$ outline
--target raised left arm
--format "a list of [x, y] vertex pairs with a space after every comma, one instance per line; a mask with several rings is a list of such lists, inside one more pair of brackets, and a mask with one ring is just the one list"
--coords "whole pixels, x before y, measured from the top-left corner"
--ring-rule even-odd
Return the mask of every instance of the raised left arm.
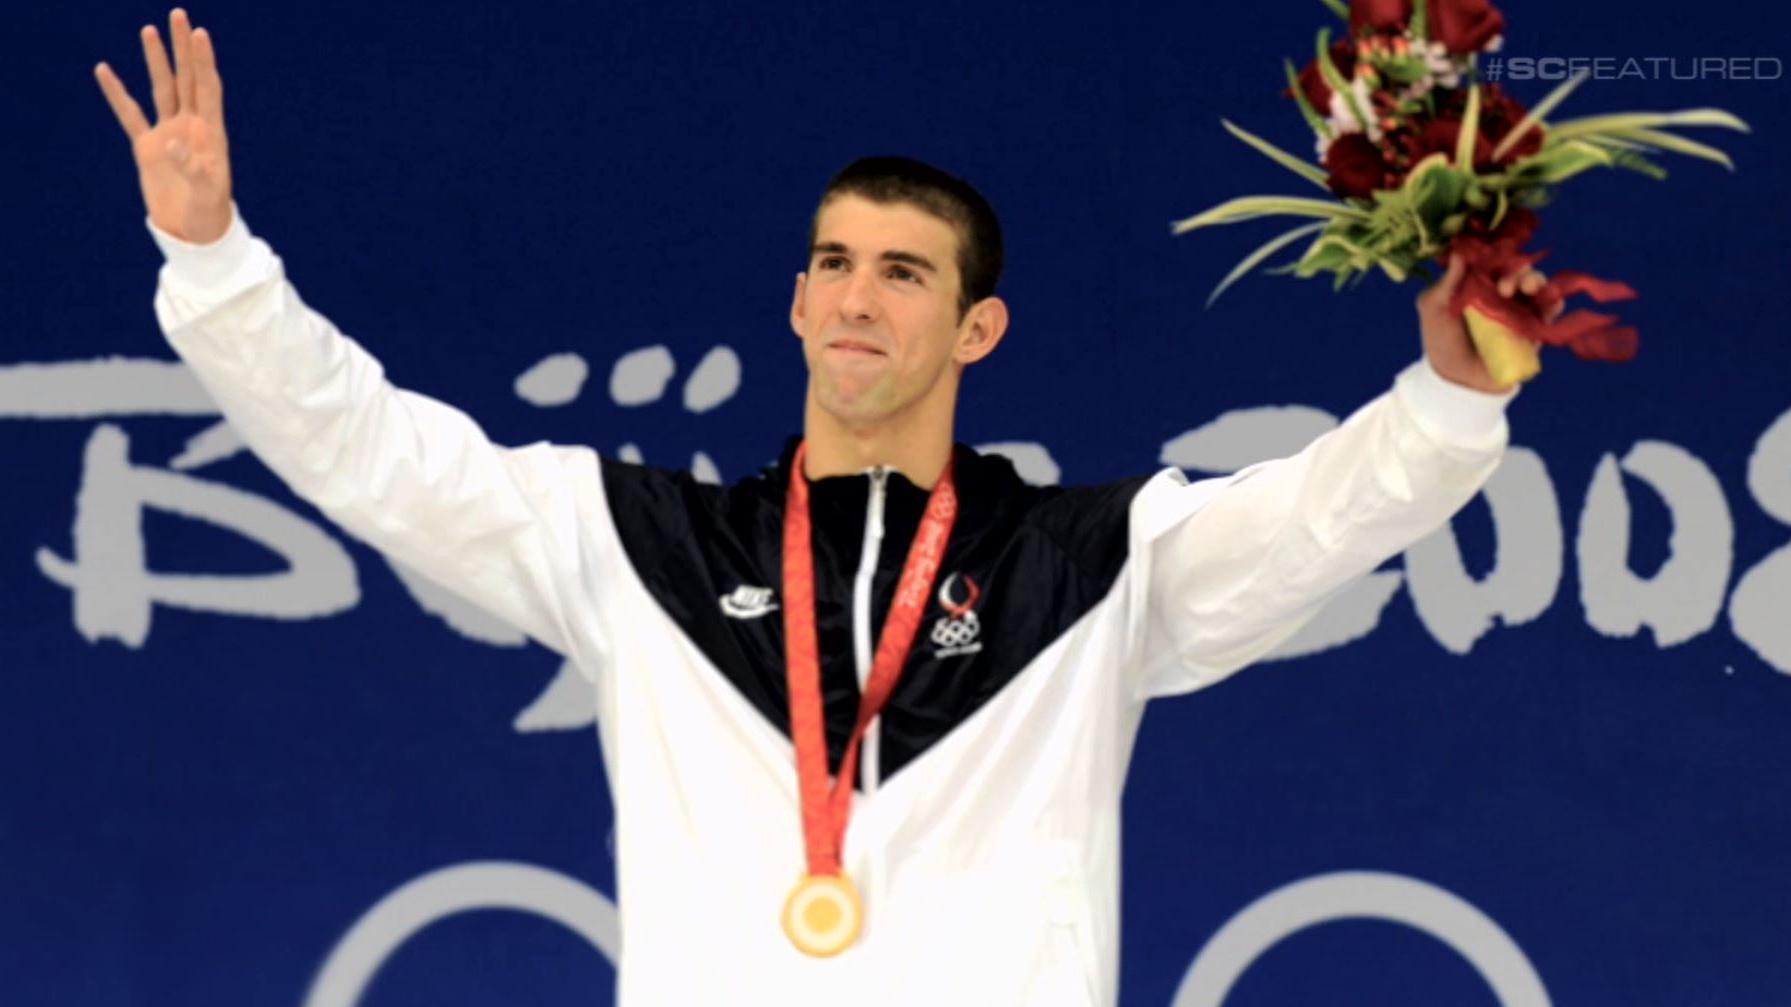
[[[1165, 530], [1149, 538], [1148, 623], [1136, 690], [1143, 697], [1180, 693], [1208, 685], [1254, 662], [1298, 631], [1341, 589], [1439, 527], [1471, 499], [1499, 465], [1510, 436], [1504, 410], [1519, 388], [1494, 390], [1460, 320], [1440, 312], [1461, 272], [1456, 265], [1417, 300], [1426, 355], [1400, 372], [1391, 387], [1295, 455], [1251, 465], [1229, 476], [1155, 490], [1160, 497], [1139, 502], [1174, 517]], [[1515, 286], [1531, 282], [1528, 276], [1510, 278]]]

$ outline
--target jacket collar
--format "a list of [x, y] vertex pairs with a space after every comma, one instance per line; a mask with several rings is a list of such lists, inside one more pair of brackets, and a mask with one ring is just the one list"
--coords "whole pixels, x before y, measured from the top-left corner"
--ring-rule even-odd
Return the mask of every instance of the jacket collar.
[[[980, 453], [963, 443], [953, 443], [954, 476], [960, 501], [960, 520], [975, 521], [991, 512], [1012, 495], [1027, 488], [1009, 459], [1001, 455]], [[831, 475], [809, 481], [812, 497], [818, 504], [830, 500], [860, 505], [868, 492], [869, 473]], [[763, 470], [768, 483], [766, 489], [781, 500], [786, 492], [796, 450], [802, 440], [801, 434], [794, 434], [787, 437], [775, 463]], [[899, 470], [891, 470], [886, 484], [891, 503], [914, 502], [916, 512], [923, 507], [929, 492], [915, 483]]]

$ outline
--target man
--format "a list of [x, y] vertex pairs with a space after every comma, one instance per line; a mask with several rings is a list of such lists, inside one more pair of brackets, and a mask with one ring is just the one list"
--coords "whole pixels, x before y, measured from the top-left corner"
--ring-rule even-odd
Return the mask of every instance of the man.
[[134, 146], [152, 235], [166, 257], [153, 307], [165, 334], [248, 444], [291, 487], [353, 533], [515, 624], [591, 677], [615, 809], [623, 947], [618, 982], [620, 1003], [1105, 1004], [1116, 999], [1119, 794], [1145, 701], [1217, 682], [1283, 642], [1342, 587], [1449, 519], [1497, 467], [1508, 438], [1503, 408], [1517, 392], [1493, 387], [1461, 325], [1442, 310], [1460, 267], [1418, 300], [1425, 353], [1389, 389], [1298, 454], [1190, 485], [1175, 469], [1103, 486], [1047, 489], [1025, 485], [1007, 462], [952, 443], [960, 375], [1000, 345], [1009, 313], [993, 292], [1002, 265], [999, 227], [985, 200], [957, 178], [893, 157], [856, 162], [831, 182], [814, 217], [808, 268], [796, 276], [790, 319], [810, 370], [803, 429], [766, 473], [725, 488], [549, 442], [501, 448], [455, 408], [389, 384], [377, 359], [301, 301], [268, 244], [251, 235], [232, 202], [219, 77], [209, 37], [172, 12], [173, 70], [153, 27], [143, 33], [159, 120], [153, 128], [104, 63], [97, 79]]

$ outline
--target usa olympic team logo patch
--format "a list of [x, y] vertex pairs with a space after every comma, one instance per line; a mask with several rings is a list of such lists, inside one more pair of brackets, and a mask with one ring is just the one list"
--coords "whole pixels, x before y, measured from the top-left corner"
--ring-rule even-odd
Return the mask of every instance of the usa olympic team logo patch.
[[[945, 579], [937, 594], [938, 601], [947, 614], [936, 621], [929, 636], [937, 648], [934, 657], [941, 658], [974, 653], [981, 650], [979, 619], [973, 609], [980, 598], [980, 589], [969, 576], [955, 573]], [[966, 595], [961, 602], [952, 600], [960, 580]]]

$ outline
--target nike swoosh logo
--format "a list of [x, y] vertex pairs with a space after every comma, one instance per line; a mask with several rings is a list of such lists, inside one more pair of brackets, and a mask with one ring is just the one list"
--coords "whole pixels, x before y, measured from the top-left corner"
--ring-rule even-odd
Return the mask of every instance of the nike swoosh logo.
[[770, 589], [743, 587], [728, 595], [721, 596], [720, 605], [724, 614], [732, 618], [744, 620], [761, 617], [778, 608], [776, 603], [770, 600]]

